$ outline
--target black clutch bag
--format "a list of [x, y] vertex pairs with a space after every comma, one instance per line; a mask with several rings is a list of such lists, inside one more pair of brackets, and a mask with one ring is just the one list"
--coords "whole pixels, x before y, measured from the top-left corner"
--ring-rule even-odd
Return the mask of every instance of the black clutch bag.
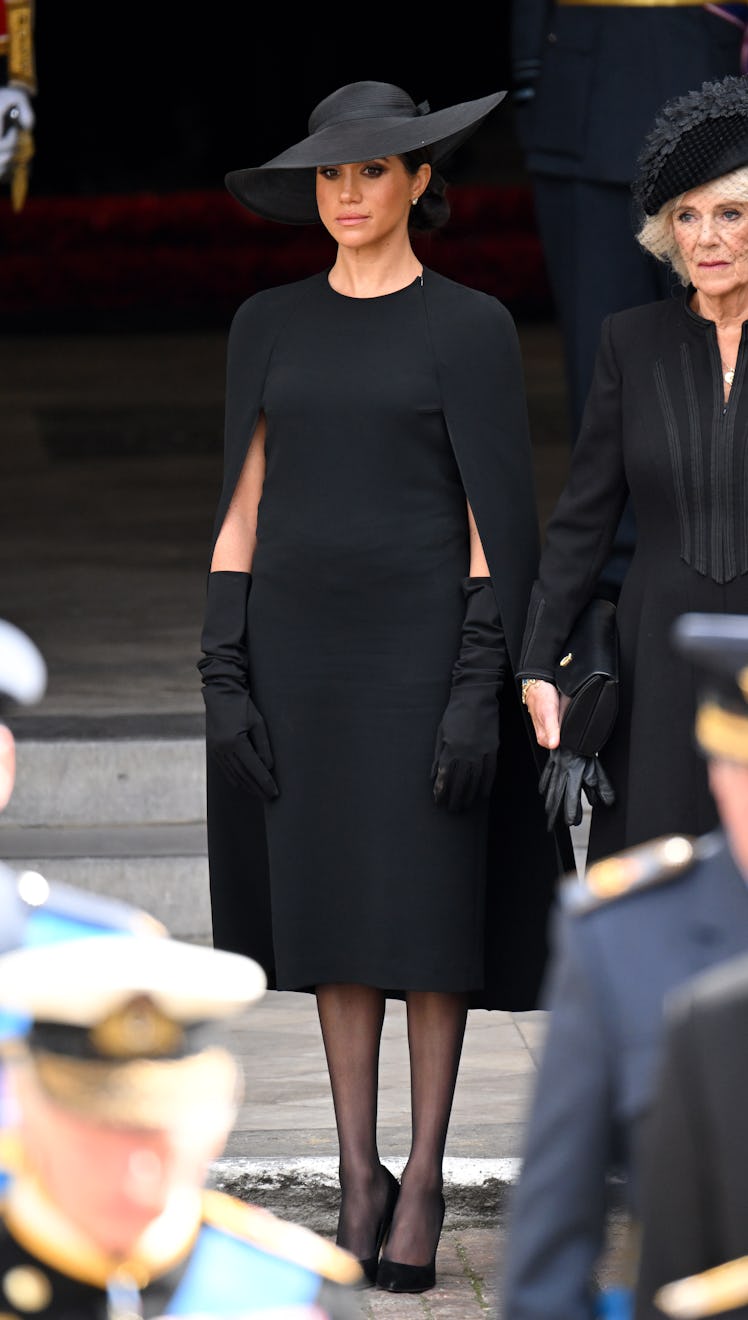
[[570, 699], [561, 721], [560, 745], [583, 757], [594, 756], [604, 746], [613, 728], [618, 710], [618, 638], [615, 604], [603, 598], [593, 598], [580, 614], [568, 638], [564, 653], [555, 667], [554, 678], [559, 691]]

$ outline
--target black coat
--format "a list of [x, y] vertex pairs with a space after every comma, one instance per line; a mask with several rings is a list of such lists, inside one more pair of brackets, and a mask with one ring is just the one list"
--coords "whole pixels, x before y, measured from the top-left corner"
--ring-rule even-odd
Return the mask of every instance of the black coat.
[[555, 934], [553, 955], [543, 1004], [549, 1010], [548, 1029], [526, 1130], [521, 1172], [510, 1203], [502, 1316], [507, 1320], [591, 1320], [595, 1313], [594, 1267], [603, 1246], [606, 1226], [606, 1173], [623, 1170], [630, 1209], [637, 1213], [641, 1129], [654, 1093], [661, 1047], [664, 999], [672, 989], [700, 971], [748, 950], [748, 888], [719, 835], [699, 841], [705, 858], [677, 873], [653, 870], [646, 886], [585, 911], [562, 911]]
[[[574, 865], [568, 833], [548, 837], [537, 785], [541, 762], [514, 678], [531, 584], [537, 568], [539, 541], [531, 451], [518, 340], [510, 315], [497, 300], [426, 270], [422, 287], [430, 335], [442, 396], [442, 409], [465, 492], [471, 504], [486, 555], [506, 638], [510, 667], [500, 698], [501, 750], [492, 800], [487, 863], [485, 993], [474, 998], [475, 1006], [520, 1009], [534, 1006], [547, 955], [547, 922], [559, 872]], [[275, 983], [269, 874], [263, 808], [231, 785], [208, 757], [208, 834], [213, 933], [215, 945], [251, 954], [265, 968], [271, 989]], [[214, 525], [214, 539], [220, 531], [262, 406], [264, 383], [277, 335], [318, 281], [316, 277], [254, 295], [237, 311], [229, 338], [224, 480]]]
[[665, 101], [699, 87], [703, 81], [740, 72], [741, 28], [697, 6], [557, 5], [551, 0], [515, 0], [512, 17], [512, 58], [515, 76], [520, 83], [537, 74], [537, 96], [518, 116], [528, 168], [534, 172], [615, 183], [630, 183], [645, 135]]
[[[748, 956], [743, 955], [701, 976], [671, 997], [656, 1102], [647, 1126], [641, 1204], [641, 1255], [635, 1314], [637, 1320], [655, 1320], [663, 1314], [653, 1303], [654, 1292], [665, 1283], [707, 1270], [726, 1261], [748, 1255], [748, 1125], [746, 1121], [748, 1089]], [[748, 1317], [748, 1291], [742, 1307], [724, 1312], [731, 1317]]]
[[716, 808], [708, 787], [704, 761], [692, 740], [697, 698], [694, 670], [671, 649], [670, 630], [677, 616], [687, 611], [748, 613], [748, 570], [746, 433], [748, 429], [748, 321], [744, 325], [735, 379], [726, 411], [715, 325], [690, 311], [683, 291], [676, 297], [619, 313], [606, 319], [592, 385], [567, 484], [550, 519], [526, 632], [519, 673], [551, 677], [574, 620], [593, 593], [629, 491], [636, 522], [636, 550], [619, 595], [618, 616], [621, 655], [619, 714], [614, 733], [600, 755], [617, 795], [615, 807], [593, 809], [589, 856], [596, 858], [667, 833], [705, 833], [717, 824]]

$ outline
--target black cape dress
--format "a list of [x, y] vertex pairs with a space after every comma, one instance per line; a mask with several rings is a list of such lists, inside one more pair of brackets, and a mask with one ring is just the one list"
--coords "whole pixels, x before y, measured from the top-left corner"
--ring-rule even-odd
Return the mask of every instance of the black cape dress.
[[208, 835], [214, 943], [258, 958], [274, 988], [304, 990], [329, 982], [372, 984], [397, 997], [411, 990], [466, 991], [475, 1007], [533, 1007], [546, 961], [547, 920], [558, 874], [570, 861], [545, 829], [533, 741], [510, 666], [500, 700], [501, 750], [494, 794], [465, 812], [451, 813], [434, 804], [430, 774], [437, 728], [447, 700], [465, 612], [461, 584], [469, 569], [466, 492], [484, 545], [512, 660], [516, 659], [530, 587], [537, 567], [538, 534], [521, 365], [513, 322], [499, 301], [426, 271], [412, 285], [386, 296], [356, 300], [333, 291], [325, 274], [253, 296], [238, 311], [229, 337], [225, 478], [213, 534], [218, 535], [261, 408], [267, 420], [266, 463], [248, 608], [249, 689], [268, 726], [280, 796], [265, 807], [227, 784], [218, 767], [208, 760]]
[[748, 322], [744, 323], [734, 379], [726, 405], [715, 324], [690, 310], [691, 288], [670, 298], [611, 315], [604, 321], [594, 377], [567, 484], [550, 519], [521, 660], [521, 673], [550, 673], [576, 617], [592, 593], [629, 490], [636, 521], [636, 547], [617, 602], [620, 649], [620, 706], [615, 730], [599, 756], [616, 792], [615, 806], [593, 809], [588, 857], [595, 859], [668, 833], [704, 834], [718, 826], [717, 809], [708, 787], [706, 763], [693, 738], [698, 692], [698, 672], [672, 649], [671, 626], [682, 612], [745, 613], [748, 608]]

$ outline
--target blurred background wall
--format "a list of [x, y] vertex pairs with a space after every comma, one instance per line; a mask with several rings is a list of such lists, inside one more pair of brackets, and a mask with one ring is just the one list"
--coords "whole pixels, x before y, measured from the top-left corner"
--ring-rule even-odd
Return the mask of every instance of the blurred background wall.
[[[328, 237], [315, 226], [292, 230], [255, 219], [227, 195], [222, 181], [228, 169], [261, 163], [305, 135], [308, 111], [336, 86], [365, 77], [395, 82], [436, 108], [509, 86], [509, 0], [500, 0], [488, 22], [474, 8], [439, 19], [427, 10], [354, 16], [240, 4], [188, 6], [168, 2], [129, 7], [37, 0], [35, 41], [39, 89], [34, 105], [37, 119], [29, 197], [17, 216], [0, 194], [0, 333], [225, 327], [234, 309], [250, 292], [318, 270], [332, 254]], [[448, 232], [421, 241], [423, 260], [444, 273], [497, 294], [519, 318], [550, 315], [548, 286], [508, 98], [445, 170], [452, 188], [453, 219]]]

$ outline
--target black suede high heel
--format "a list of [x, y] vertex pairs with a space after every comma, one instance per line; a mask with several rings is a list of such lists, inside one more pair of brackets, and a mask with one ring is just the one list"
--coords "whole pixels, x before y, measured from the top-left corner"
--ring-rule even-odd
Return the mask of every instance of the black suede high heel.
[[375, 1251], [374, 1256], [358, 1260], [368, 1283], [372, 1285], [376, 1284], [380, 1253], [390, 1228], [396, 1204], [400, 1190], [400, 1183], [386, 1166], [382, 1166], [388, 1178], [388, 1191], [384, 1211], [378, 1226]]
[[442, 1195], [441, 1200], [441, 1214], [436, 1247], [431, 1261], [425, 1265], [412, 1265], [384, 1259], [380, 1260], [376, 1276], [376, 1285], [381, 1289], [395, 1293], [419, 1293], [434, 1287], [436, 1279], [436, 1253], [445, 1215], [445, 1203]]

